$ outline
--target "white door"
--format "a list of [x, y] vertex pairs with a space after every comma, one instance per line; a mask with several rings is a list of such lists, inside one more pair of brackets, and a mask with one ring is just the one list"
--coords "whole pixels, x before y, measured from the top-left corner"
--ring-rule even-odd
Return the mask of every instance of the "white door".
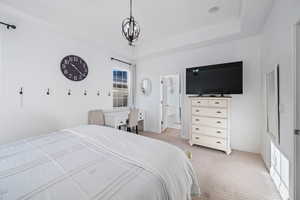
[[160, 82], [161, 86], [161, 95], [160, 99], [161, 105], [161, 132], [165, 131], [167, 128], [180, 129], [181, 129], [181, 90], [180, 75], [178, 74], [171, 74], [169, 75], [161, 76]]
[[296, 56], [296, 64], [297, 62], [296, 69], [296, 112], [296, 133], [298, 132], [295, 137], [296, 143], [296, 188], [296, 198], [297, 200], [300, 199], [300, 131], [297, 131], [298, 130], [300, 130], [300, 24], [298, 24], [297, 28], [297, 32], [296, 36], [297, 40]]

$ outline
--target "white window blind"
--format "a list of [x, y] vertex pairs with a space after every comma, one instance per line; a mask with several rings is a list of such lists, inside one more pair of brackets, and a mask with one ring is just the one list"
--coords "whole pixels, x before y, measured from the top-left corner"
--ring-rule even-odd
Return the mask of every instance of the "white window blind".
[[128, 107], [129, 105], [130, 85], [130, 74], [128, 70], [124, 69], [113, 69], [113, 107], [116, 108]]

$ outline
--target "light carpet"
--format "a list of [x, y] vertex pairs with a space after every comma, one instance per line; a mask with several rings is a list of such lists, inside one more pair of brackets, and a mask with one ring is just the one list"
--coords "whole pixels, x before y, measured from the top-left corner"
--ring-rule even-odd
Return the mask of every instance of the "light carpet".
[[177, 146], [185, 151], [189, 151], [193, 154], [191, 160], [196, 172], [197, 172], [202, 194], [200, 199], [193, 199], [196, 200], [281, 200], [281, 199], [265, 167], [260, 155], [256, 154], [238, 151], [233, 151], [231, 155], [229, 156], [222, 152], [198, 146], [190, 146], [187, 141], [180, 138], [179, 135], [179, 131], [175, 129], [168, 129], [165, 133], [161, 134], [145, 132], [142, 135], [167, 142]]

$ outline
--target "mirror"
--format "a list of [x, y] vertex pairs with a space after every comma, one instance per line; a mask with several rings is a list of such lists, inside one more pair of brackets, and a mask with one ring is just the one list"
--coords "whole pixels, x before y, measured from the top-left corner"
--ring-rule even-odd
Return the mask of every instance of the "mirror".
[[267, 119], [267, 131], [271, 136], [275, 142], [280, 143], [280, 139], [279, 112], [279, 65], [277, 68], [266, 74], [266, 89]]
[[141, 82], [141, 90], [142, 94], [146, 95], [146, 96], [150, 95], [152, 87], [151, 89], [151, 83], [150, 79], [145, 78], [145, 80], [144, 78]]

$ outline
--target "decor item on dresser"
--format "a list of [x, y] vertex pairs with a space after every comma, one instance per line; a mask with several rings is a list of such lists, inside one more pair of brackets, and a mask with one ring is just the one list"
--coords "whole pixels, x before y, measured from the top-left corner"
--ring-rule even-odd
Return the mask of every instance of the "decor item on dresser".
[[79, 56], [73, 55], [68, 55], [62, 59], [60, 66], [63, 74], [67, 79], [74, 81], [80, 81], [84, 80], [87, 77], [88, 73], [88, 66], [86, 62], [81, 58]]
[[231, 98], [229, 97], [220, 98], [210, 97], [190, 97], [191, 107], [191, 113], [190, 136], [190, 144], [193, 145], [195, 144], [223, 151], [225, 151], [228, 156], [231, 152], [230, 141], [230, 110]]

